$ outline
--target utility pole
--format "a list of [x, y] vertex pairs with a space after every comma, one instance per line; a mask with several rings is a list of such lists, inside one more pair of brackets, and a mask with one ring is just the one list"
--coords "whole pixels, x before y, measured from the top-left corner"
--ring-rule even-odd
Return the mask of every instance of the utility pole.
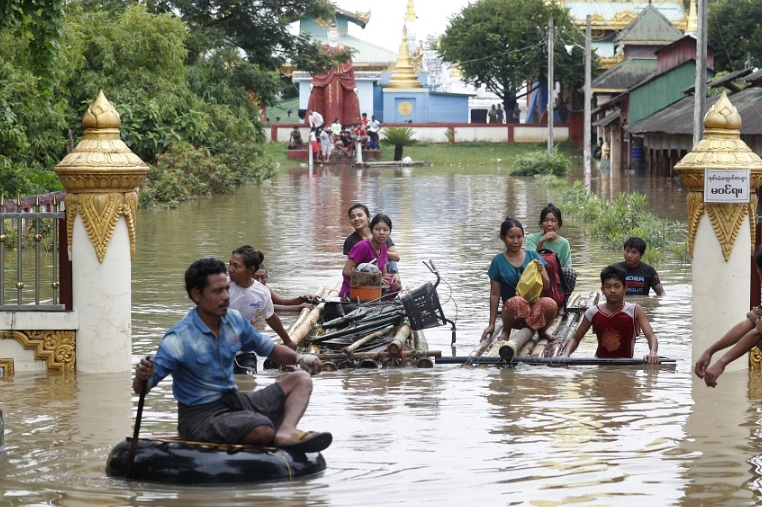
[[695, 148], [701, 139], [703, 131], [703, 119], [706, 106], [706, 81], [707, 35], [707, 0], [698, 0], [697, 5], [697, 15], [698, 21], [697, 25], [696, 46], [696, 73], [694, 103], [693, 130], [693, 147]]
[[592, 98], [591, 87], [591, 15], [587, 14], [586, 19], [585, 44], [585, 73], [584, 96], [584, 119], [583, 156], [584, 172], [585, 182], [589, 181], [591, 174], [591, 102]]
[[552, 15], [549, 19], [548, 28], [548, 60], [547, 83], [547, 109], [548, 131], [548, 138], [547, 143], [549, 155], [553, 153], [553, 148], [554, 144], [553, 137], [553, 113], [554, 77], [553, 71], [554, 43], [554, 21]]

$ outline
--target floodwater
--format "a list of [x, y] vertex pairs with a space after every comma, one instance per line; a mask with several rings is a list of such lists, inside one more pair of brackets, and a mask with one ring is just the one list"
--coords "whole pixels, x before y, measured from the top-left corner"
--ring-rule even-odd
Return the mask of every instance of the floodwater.
[[[138, 399], [130, 393], [130, 374], [74, 375], [20, 373], [1, 383], [0, 403], [6, 422], [5, 448], [0, 458], [0, 505], [111, 506], [355, 506], [359, 505], [614, 506], [745, 506], [758, 504], [762, 464], [761, 406], [762, 378], [758, 373], [726, 373], [714, 391], [690, 375], [691, 268], [668, 258], [657, 266], [668, 296], [641, 299], [660, 342], [659, 354], [678, 359], [674, 368], [534, 367], [468, 369], [449, 365], [427, 369], [339, 371], [316, 376], [313, 397], [301, 427], [334, 432], [334, 444], [323, 453], [329, 466], [323, 474], [293, 482], [210, 488], [182, 487], [108, 479], [103, 470], [110, 448], [131, 433]], [[139, 212], [137, 254], [133, 267], [133, 359], [153, 353], [164, 331], [188, 310], [190, 303], [182, 288], [182, 274], [191, 261], [213, 254], [226, 260], [231, 250], [247, 242], [265, 251], [271, 285], [283, 294], [293, 295], [339, 282], [342, 240], [351, 230], [344, 213], [357, 200], [392, 217], [403, 281], [412, 287], [434, 279], [421, 262], [432, 259], [444, 277], [438, 289], [447, 316], [457, 321], [456, 355], [471, 353], [487, 323], [488, 280], [485, 273], [492, 256], [502, 249], [498, 225], [507, 214], [521, 219], [530, 233], [536, 230], [540, 209], [558, 194], [531, 179], [507, 177], [507, 168], [434, 167], [399, 170], [292, 169], [261, 186], [241, 189], [231, 196], [202, 199], [174, 211], [154, 210]], [[658, 216], [685, 220], [685, 192], [677, 180], [628, 177], [593, 179], [592, 188], [604, 197], [634, 190], [647, 192]], [[601, 266], [621, 259], [621, 252], [606, 250], [567, 220], [561, 232], [570, 240], [580, 291], [596, 290]], [[177, 409], [167, 380], [148, 395], [141, 431], [175, 431]], [[238, 378], [240, 388], [249, 390], [272, 383], [284, 374], [267, 371]], [[430, 347], [451, 355], [449, 327], [425, 331]], [[579, 354], [593, 355], [593, 338], [582, 343]], [[646, 353], [645, 342], [638, 342], [636, 354]]]

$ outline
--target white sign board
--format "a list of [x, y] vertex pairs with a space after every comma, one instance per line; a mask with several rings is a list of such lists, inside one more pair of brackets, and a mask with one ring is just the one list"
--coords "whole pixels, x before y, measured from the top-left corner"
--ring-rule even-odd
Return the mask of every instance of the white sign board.
[[704, 188], [704, 202], [711, 203], [750, 203], [750, 170], [719, 170], [705, 169]]

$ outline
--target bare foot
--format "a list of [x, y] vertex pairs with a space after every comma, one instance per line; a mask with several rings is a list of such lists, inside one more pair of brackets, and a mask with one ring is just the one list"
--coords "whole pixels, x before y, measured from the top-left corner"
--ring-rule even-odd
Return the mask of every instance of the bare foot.
[[302, 430], [296, 429], [284, 431], [280, 429], [273, 439], [273, 442], [276, 446], [292, 442], [297, 435], [304, 433]]
[[544, 331], [538, 331], [538, 338], [547, 340], [549, 342], [554, 342], [555, 340], [555, 336], [551, 335]]

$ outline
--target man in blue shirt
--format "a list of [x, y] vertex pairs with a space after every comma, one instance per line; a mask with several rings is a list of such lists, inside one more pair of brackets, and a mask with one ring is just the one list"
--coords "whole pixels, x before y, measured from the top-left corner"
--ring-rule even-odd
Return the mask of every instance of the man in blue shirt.
[[[178, 429], [182, 440], [236, 444], [270, 445], [305, 452], [319, 452], [328, 447], [333, 439], [330, 433], [303, 432], [296, 427], [307, 408], [312, 390], [311, 376], [321, 372], [321, 363], [317, 355], [299, 354], [284, 345], [275, 345], [270, 339], [263, 337], [237, 310], [229, 310], [229, 284], [224, 263], [218, 259], [204, 258], [193, 263], [185, 273], [185, 286], [189, 296], [197, 306], [166, 333], [154, 358], [142, 358], [137, 367], [132, 389], [140, 393], [142, 381], [147, 381], [147, 391], [169, 374], [173, 376], [173, 393], [178, 403]], [[233, 374], [234, 357], [238, 351], [253, 351], [282, 364], [299, 364], [304, 371], [295, 372], [283, 379], [253, 393], [239, 393]]]

